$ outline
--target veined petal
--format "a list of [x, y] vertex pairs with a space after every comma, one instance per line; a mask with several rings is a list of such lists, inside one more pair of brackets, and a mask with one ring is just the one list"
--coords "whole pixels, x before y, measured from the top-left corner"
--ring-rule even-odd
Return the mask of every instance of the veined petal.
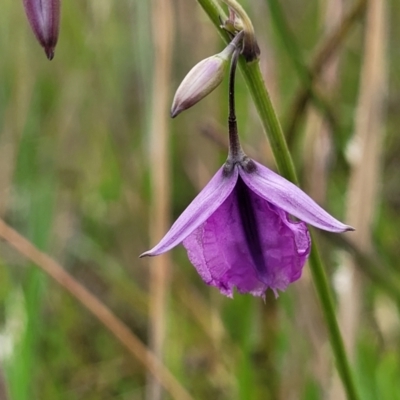
[[60, 18], [60, 0], [23, 0], [23, 2], [28, 19], [34, 33], [40, 43], [45, 50], [47, 57], [51, 60], [54, 56], [54, 50], [57, 43], [58, 37]]
[[254, 172], [247, 173], [242, 169], [239, 170], [240, 175], [248, 187], [259, 196], [297, 218], [320, 229], [333, 232], [343, 232], [355, 229], [350, 226], [346, 225], [337, 220], [323, 209], [303, 191], [298, 187], [284, 178], [255, 161], [257, 168]]
[[211, 180], [174, 223], [169, 231], [154, 248], [142, 254], [140, 257], [147, 256], [153, 256], [161, 254], [169, 250], [177, 245], [181, 242], [210, 217], [226, 199], [232, 191], [237, 181], [238, 175], [237, 167], [232, 172], [228, 177], [224, 175], [222, 166]]
[[[234, 191], [210, 217], [182, 242], [188, 251], [189, 258], [202, 278], [208, 285], [215, 286], [225, 295], [232, 298], [234, 287], [241, 293], [250, 293], [255, 296], [264, 296], [266, 290], [270, 288], [277, 294], [277, 290], [285, 290], [288, 284], [299, 278], [306, 259], [309, 254], [311, 243], [307, 228], [305, 223], [289, 221], [287, 213], [266, 201], [248, 188], [241, 188], [239, 180]], [[254, 218], [247, 221], [241, 210], [244, 207], [251, 207]], [[250, 237], [245, 223], [255, 224], [253, 229], [257, 231], [257, 237]], [[247, 190], [248, 200], [244, 203], [242, 202], [243, 190]], [[259, 246], [254, 245], [250, 240], [257, 240]]]

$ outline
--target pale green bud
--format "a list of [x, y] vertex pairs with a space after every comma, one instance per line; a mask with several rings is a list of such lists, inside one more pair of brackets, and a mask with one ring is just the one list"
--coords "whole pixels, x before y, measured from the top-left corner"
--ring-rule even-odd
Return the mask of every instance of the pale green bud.
[[210, 57], [203, 60], [193, 67], [183, 80], [178, 88], [174, 97], [171, 109], [171, 114], [172, 118], [176, 117], [181, 112], [191, 107], [209, 94], [221, 83], [226, 72], [227, 71], [230, 59], [236, 47], [236, 43], [231, 42], [221, 53]]

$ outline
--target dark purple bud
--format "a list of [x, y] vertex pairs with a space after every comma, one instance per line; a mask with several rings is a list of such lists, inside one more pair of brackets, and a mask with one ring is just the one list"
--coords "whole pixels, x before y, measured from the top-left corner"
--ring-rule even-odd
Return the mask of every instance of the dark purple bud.
[[57, 43], [58, 38], [60, 15], [60, 0], [23, 0], [26, 13], [30, 24], [37, 39], [44, 49], [49, 60], [53, 59], [55, 47]]

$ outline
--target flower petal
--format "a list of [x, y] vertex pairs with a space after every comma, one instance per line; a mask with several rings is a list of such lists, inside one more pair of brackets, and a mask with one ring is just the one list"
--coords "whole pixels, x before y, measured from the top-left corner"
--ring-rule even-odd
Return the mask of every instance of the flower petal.
[[222, 166], [206, 186], [185, 210], [171, 227], [169, 231], [154, 248], [142, 254], [140, 257], [147, 256], [153, 256], [161, 254], [169, 250], [177, 245], [181, 242], [212, 215], [231, 193], [236, 183], [238, 174], [236, 167], [228, 177], [224, 175]]
[[239, 170], [240, 175], [248, 187], [255, 193], [272, 204], [303, 221], [324, 230], [334, 232], [343, 232], [355, 229], [350, 226], [346, 225], [337, 220], [323, 209], [303, 191], [298, 187], [284, 178], [255, 161], [257, 168], [254, 172], [248, 173], [241, 168]]
[[23, 0], [23, 2], [29, 22], [36, 37], [44, 49], [49, 60], [51, 60], [54, 56], [54, 50], [57, 43], [59, 30], [60, 18], [60, 0]]
[[310, 251], [311, 243], [307, 228], [305, 223], [289, 221], [287, 214], [262, 198], [246, 187], [249, 200], [247, 206], [252, 207], [258, 238], [263, 260], [256, 265], [257, 259], [252, 253], [254, 246], [249, 243], [249, 236], [243, 220], [243, 212], [239, 209], [247, 204], [241, 204], [239, 181], [233, 192], [217, 210], [201, 225], [183, 241], [188, 253], [189, 258], [204, 281], [211, 286], [216, 286], [222, 294], [232, 297], [234, 286], [241, 293], [250, 293], [255, 296], [264, 296], [266, 289], [271, 288], [275, 293], [279, 290], [285, 290], [288, 284], [299, 278], [306, 259]]

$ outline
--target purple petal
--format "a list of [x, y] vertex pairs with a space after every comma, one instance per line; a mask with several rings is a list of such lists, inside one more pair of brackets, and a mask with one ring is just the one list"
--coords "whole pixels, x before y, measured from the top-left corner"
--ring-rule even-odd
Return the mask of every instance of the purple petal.
[[257, 168], [254, 172], [246, 173], [241, 167], [239, 171], [240, 175], [248, 187], [255, 193], [264, 199], [299, 219], [314, 226], [327, 231], [336, 232], [341, 232], [355, 230], [350, 226], [346, 225], [337, 220], [324, 210], [320, 206], [298, 187], [284, 178], [255, 161]]
[[222, 81], [229, 63], [228, 62], [229, 58], [224, 59], [218, 55], [216, 55], [200, 61], [186, 76], [178, 88], [174, 97], [171, 109], [171, 117], [174, 118], [183, 111], [191, 107], [212, 92]]
[[238, 175], [237, 168], [234, 168], [231, 175], [227, 176], [223, 175], [223, 168], [220, 168], [211, 180], [174, 223], [169, 231], [154, 248], [144, 253], [140, 256], [154, 256], [166, 252], [180, 243], [211, 216], [231, 193], [236, 183]]
[[36, 37], [44, 49], [49, 60], [51, 60], [54, 56], [54, 51], [58, 38], [60, 14], [60, 0], [23, 0], [25, 9], [29, 22]]
[[[218, 287], [222, 294], [232, 297], [234, 286], [241, 293], [250, 293], [255, 296], [262, 296], [269, 287], [276, 293], [277, 290], [285, 290], [288, 284], [299, 278], [305, 261], [309, 254], [311, 243], [306, 225], [301, 222], [297, 223], [289, 220], [286, 213], [266, 201], [243, 185], [247, 191], [248, 202], [243, 202], [239, 180], [232, 193], [218, 209], [183, 242], [188, 252], [189, 259], [196, 268], [201, 277], [207, 284]], [[262, 252], [262, 262], [256, 266], [257, 259], [252, 252], [259, 247]], [[254, 218], [247, 218], [241, 207], [251, 207]], [[254, 228], [257, 234], [250, 234], [245, 226], [249, 222], [257, 224]], [[251, 240], [259, 240], [258, 245], [250, 244]]]

